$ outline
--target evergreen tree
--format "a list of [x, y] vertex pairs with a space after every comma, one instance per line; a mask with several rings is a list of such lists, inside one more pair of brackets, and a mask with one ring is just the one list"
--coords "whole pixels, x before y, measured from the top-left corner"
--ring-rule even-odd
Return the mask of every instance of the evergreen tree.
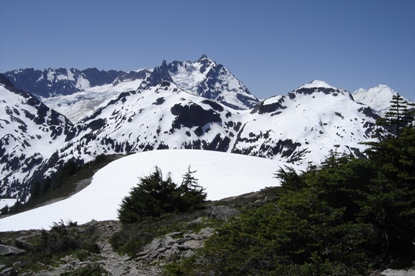
[[118, 218], [123, 223], [131, 223], [138, 222], [146, 217], [158, 217], [166, 213], [181, 212], [186, 212], [202, 208], [206, 195], [203, 188], [197, 184], [197, 180], [194, 176], [195, 171], [191, 171], [189, 166], [188, 172], [184, 175], [182, 184], [179, 186], [172, 181], [170, 173], [165, 180], [160, 169], [156, 167], [154, 172], [148, 176], [140, 178], [140, 181], [137, 186], [132, 188], [130, 194], [123, 199], [118, 212]]
[[276, 176], [281, 177], [282, 189], [278, 201], [270, 203], [262, 207], [248, 211], [219, 229], [217, 234], [207, 241], [203, 257], [207, 262], [207, 267], [216, 275], [362, 275], [373, 260], [373, 255], [369, 249], [376, 248], [375, 236], [376, 232], [371, 224], [361, 219], [362, 213], [366, 208], [368, 194], [372, 191], [370, 187], [372, 178], [377, 176], [376, 169], [368, 159], [357, 159], [347, 156], [338, 157], [334, 154], [318, 169], [313, 169], [301, 174], [290, 168], [280, 169]]
[[143, 218], [151, 216], [154, 217], [160, 216], [165, 213], [174, 211], [173, 207], [171, 204], [173, 200], [173, 193], [177, 187], [172, 181], [170, 175], [168, 175], [167, 179], [163, 181], [163, 176], [161, 171], [157, 166], [154, 172], [148, 176], [140, 178], [138, 186], [132, 188], [130, 195], [124, 198], [121, 204], [118, 217], [122, 223], [131, 223], [139, 221]]
[[198, 179], [195, 178], [194, 175], [197, 172], [191, 170], [189, 165], [188, 170], [184, 176], [181, 184], [178, 189], [179, 194], [177, 207], [178, 207], [180, 212], [186, 212], [186, 211], [199, 209], [202, 207], [202, 203], [205, 201], [206, 197], [205, 189], [198, 184]]
[[41, 196], [42, 194], [42, 186], [40, 182], [38, 181], [36, 181], [33, 185], [31, 189], [31, 193], [30, 200], [36, 199], [37, 198]]
[[413, 124], [414, 120], [414, 104], [406, 102], [399, 93], [393, 96], [391, 102], [391, 106], [389, 110], [385, 115], [385, 119], [381, 122], [386, 125], [392, 126], [396, 136], [400, 136], [402, 128], [406, 127]]
[[373, 180], [374, 184], [368, 202], [366, 213], [371, 222], [374, 223], [381, 232], [380, 238], [382, 241], [382, 249], [386, 258], [407, 259], [413, 258], [415, 254], [415, 246], [413, 245], [415, 229], [415, 130], [411, 127], [407, 127], [402, 129], [400, 136], [395, 139], [391, 139], [378, 143], [374, 143], [367, 153], [369, 157], [378, 169], [378, 177]]

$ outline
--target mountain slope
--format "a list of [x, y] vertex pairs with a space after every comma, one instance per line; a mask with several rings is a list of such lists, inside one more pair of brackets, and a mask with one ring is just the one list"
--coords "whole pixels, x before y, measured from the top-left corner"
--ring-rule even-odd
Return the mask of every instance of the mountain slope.
[[10, 83], [3, 81], [0, 85], [0, 93], [2, 96], [0, 102], [0, 127], [1, 131], [0, 144], [0, 170], [2, 177], [0, 180], [0, 195], [3, 197], [17, 197], [21, 199], [27, 199], [30, 194], [30, 185], [25, 185], [36, 169], [66, 142], [64, 141], [69, 137], [72, 124], [64, 116], [49, 108], [29, 94], [13, 87]]
[[165, 81], [158, 85], [123, 93], [103, 107], [99, 109], [91, 116], [86, 118], [76, 126], [76, 137], [65, 146], [64, 154], [83, 158], [87, 155], [94, 156], [101, 154], [124, 153], [170, 148], [185, 148], [227, 151], [229, 135], [234, 136], [236, 132], [230, 118], [234, 110], [223, 106], [215, 102], [183, 91], [172, 83]]
[[269, 98], [254, 108], [246, 118], [239, 133], [238, 138], [232, 150], [234, 152], [282, 160], [293, 163], [300, 163], [311, 162], [318, 165], [327, 157], [331, 150], [359, 155], [366, 148], [359, 143], [370, 140], [374, 130], [377, 116], [366, 106], [355, 102], [347, 90], [335, 88], [322, 81], [312, 81], [285, 95]]
[[83, 118], [91, 115], [93, 111], [106, 104], [113, 98], [115, 98], [122, 92], [132, 91], [137, 89], [143, 81], [142, 79], [137, 79], [135, 80], [116, 81], [112, 84], [106, 84], [106, 85], [90, 87], [84, 90], [68, 95], [61, 95], [53, 97], [41, 98], [43, 103], [53, 109], [63, 114], [74, 123], [78, 122]]
[[169, 171], [174, 182], [180, 183], [190, 164], [192, 170], [196, 170], [195, 176], [201, 186], [205, 187], [209, 201], [260, 190], [266, 187], [280, 185], [273, 175], [278, 168], [285, 164], [266, 159], [233, 154], [222, 153], [211, 151], [187, 150], [162, 150], [160, 151], [152, 151], [128, 156], [113, 162], [96, 173], [90, 185], [79, 193], [65, 200], [53, 204], [1, 219], [0, 224], [0, 231], [50, 228], [54, 222], [70, 220], [81, 224], [93, 220], [117, 220], [117, 211], [122, 200], [138, 182], [138, 178], [148, 175], [154, 170], [154, 166], [158, 166], [166, 176]]

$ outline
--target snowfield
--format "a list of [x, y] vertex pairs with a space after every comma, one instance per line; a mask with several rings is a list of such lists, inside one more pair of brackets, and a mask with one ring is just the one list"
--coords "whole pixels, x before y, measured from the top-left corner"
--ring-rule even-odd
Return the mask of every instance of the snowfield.
[[[34, 229], [49, 229], [54, 222], [65, 221], [72, 221], [81, 224], [94, 220], [117, 220], [117, 211], [122, 200], [139, 181], [140, 177], [148, 176], [157, 165], [166, 177], [170, 171], [172, 180], [179, 185], [190, 164], [192, 170], [196, 170], [195, 176], [201, 186], [206, 188], [208, 200], [215, 200], [256, 191], [266, 187], [277, 186], [281, 183], [274, 176], [275, 171], [287, 164], [279, 161], [256, 157], [212, 151], [192, 150], [159, 150], [145, 152], [127, 156], [111, 163], [96, 173], [93, 178], [91, 184], [80, 192], [67, 199], [22, 213], [0, 219], [0, 231], [12, 231]], [[298, 171], [303, 168], [295, 167]]]
[[2, 198], [4, 199], [0, 199], [0, 209], [4, 208], [6, 206], [13, 206], [16, 202], [17, 200], [13, 198]]

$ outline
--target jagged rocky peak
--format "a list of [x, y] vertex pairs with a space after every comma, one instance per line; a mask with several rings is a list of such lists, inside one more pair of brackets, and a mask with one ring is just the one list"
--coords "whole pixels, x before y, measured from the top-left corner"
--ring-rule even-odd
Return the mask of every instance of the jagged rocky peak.
[[[213, 66], [217, 66], [218, 65], [214, 60], [210, 58], [205, 54], [203, 54], [195, 63], [197, 62], [203, 65], [202, 69], [201, 67], [201, 72], [202, 72], [207, 69], [205, 68], [210, 66], [209, 65]], [[220, 66], [222, 66], [221, 64]]]
[[142, 84], [142, 87], [149, 86], [154, 86], [164, 81], [173, 82], [173, 81], [170, 75], [168, 66], [166, 60], [163, 60], [162, 65], [160, 66], [155, 67], [151, 73], [151, 74], [146, 82]]
[[203, 54], [202, 55], [199, 59], [199, 61], [204, 59], [208, 59], [207, 55], [205, 53]]
[[193, 62], [189, 61], [175, 61], [168, 63], [164, 60], [161, 66], [155, 67], [151, 75], [147, 81], [142, 83], [140, 88], [144, 88], [150, 86], [154, 86], [163, 81], [168, 81], [176, 84], [178, 88], [199, 96], [217, 101], [229, 107], [236, 109], [249, 109], [256, 105], [259, 101], [256, 97], [252, 95], [242, 82], [237, 79], [227, 68], [211, 59], [204, 53], [199, 59]]

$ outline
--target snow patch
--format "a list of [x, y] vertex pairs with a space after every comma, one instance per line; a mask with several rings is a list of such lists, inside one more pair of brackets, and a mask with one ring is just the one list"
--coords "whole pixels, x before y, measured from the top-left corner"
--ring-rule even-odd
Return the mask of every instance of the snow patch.
[[0, 219], [0, 231], [8, 231], [30, 229], [49, 229], [54, 222], [70, 220], [82, 224], [94, 219], [100, 221], [117, 219], [117, 211], [123, 198], [128, 195], [132, 187], [136, 186], [140, 178], [148, 175], [154, 171], [154, 167], [158, 166], [166, 177], [170, 171], [174, 183], [180, 183], [189, 166], [196, 171], [195, 175], [200, 185], [206, 188], [208, 200], [215, 200], [260, 190], [266, 187], [280, 185], [279, 181], [273, 177], [277, 169], [286, 164], [272, 160], [249, 156], [211, 151], [191, 150], [161, 150], [141, 153], [128, 156], [111, 163], [96, 173], [93, 177], [92, 183], [80, 192], [67, 199], [12, 216]]
[[15, 204], [17, 200], [13, 198], [2, 198], [4, 199], [0, 199], [0, 209], [4, 208], [6, 206], [10, 207], [14, 205]]

